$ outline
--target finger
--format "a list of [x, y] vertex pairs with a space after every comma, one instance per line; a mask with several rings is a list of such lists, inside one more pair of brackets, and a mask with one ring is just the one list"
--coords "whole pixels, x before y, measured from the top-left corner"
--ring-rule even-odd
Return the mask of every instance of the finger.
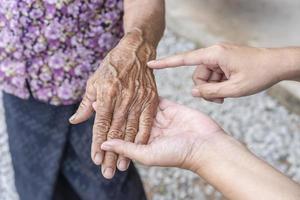
[[[128, 116], [125, 132], [124, 142], [125, 141], [130, 142], [134, 142], [135, 138], [137, 134], [139, 121], [139, 113], [135, 112], [130, 112]], [[117, 166], [120, 171], [124, 171], [128, 169], [130, 163], [130, 159], [127, 158], [121, 155], [119, 155], [117, 163]]]
[[93, 128], [93, 132], [91, 150], [91, 157], [92, 159], [96, 165], [100, 165], [103, 161], [104, 153], [101, 149], [100, 147], [103, 142], [106, 141], [108, 132], [111, 124], [113, 112], [115, 104], [113, 97], [109, 95], [104, 98], [102, 98], [102, 93], [98, 92], [97, 98], [96, 109], [96, 113]]
[[194, 88], [193, 87], [192, 94], [195, 97], [202, 97], [206, 99], [217, 99], [221, 98], [234, 97], [238, 96], [238, 92], [237, 94], [236, 89], [234, 86], [235, 85], [230, 82], [232, 81], [223, 81], [225, 82], [213, 83], [208, 83], [199, 85]]
[[221, 80], [223, 75], [221, 73], [213, 72], [212, 73], [208, 81], [208, 82], [212, 82], [210, 83], [215, 82], [220, 82], [220, 80]]
[[[117, 154], [113, 152], [107, 151], [104, 156], [103, 162], [101, 167], [102, 173], [105, 178], [109, 179], [113, 178], [114, 174], [115, 174], [117, 162], [118, 156]], [[123, 135], [124, 129], [122, 131], [122, 128], [115, 129], [112, 125], [110, 131], [109, 131], [107, 140], [116, 139], [123, 139]], [[114, 122], [117, 120], [113, 120], [112, 124], [117, 122]]]
[[212, 72], [209, 68], [204, 65], [198, 65], [193, 74], [193, 80], [195, 85], [202, 84], [200, 83], [207, 82], [211, 76]]
[[138, 133], [135, 139], [135, 143], [140, 144], [146, 144], [148, 141], [152, 127], [156, 111], [157, 105], [156, 107], [155, 103], [151, 103], [153, 104], [150, 104], [145, 108], [141, 114], [139, 122], [139, 128]]
[[147, 65], [151, 68], [158, 69], [171, 67], [186, 66], [196, 65], [203, 64], [203, 61], [206, 60], [207, 56], [206, 51], [205, 49], [197, 49], [199, 50], [195, 50], [179, 54], [165, 58], [148, 62]]
[[[135, 138], [137, 134], [139, 121], [141, 110], [139, 103], [140, 101], [141, 103], [144, 99], [146, 94], [145, 91], [139, 88], [138, 89], [134, 98], [133, 99], [129, 114], [127, 119], [126, 124], [125, 132], [124, 141], [133, 142], [134, 142]], [[121, 155], [119, 155], [117, 162], [117, 167], [120, 171], [124, 171], [128, 169], [130, 163], [130, 159], [127, 158]]]
[[135, 160], [143, 164], [145, 164], [150, 165], [152, 162], [150, 156], [146, 156], [150, 154], [150, 150], [149, 146], [145, 145], [141, 145], [124, 141], [122, 140], [114, 139], [104, 142], [101, 146], [102, 150], [107, 151], [112, 151], [116, 153], [129, 158], [133, 160]]
[[[114, 139], [123, 139], [126, 123], [127, 115], [129, 108], [131, 99], [130, 95], [128, 95], [123, 98], [120, 98], [119, 101], [121, 101], [121, 104], [117, 103], [115, 109], [110, 129], [107, 136], [107, 140]], [[114, 176], [117, 164], [118, 155], [113, 152], [106, 152], [104, 158], [101, 168], [102, 168], [102, 170], [103, 176], [108, 179], [110, 179]]]
[[[223, 78], [224, 75], [222, 73], [214, 72], [210, 75], [212, 76], [210, 77], [208, 82], [213, 83], [221, 82]], [[218, 104], [222, 104], [224, 102], [224, 98], [217, 98], [209, 100], [210, 101]]]
[[94, 111], [92, 105], [92, 103], [96, 101], [96, 91], [92, 84], [88, 83], [87, 86], [85, 94], [79, 106], [79, 107], [75, 113], [75, 114], [72, 115], [69, 120], [71, 124], [77, 124], [87, 120], [88, 119], [93, 115]]

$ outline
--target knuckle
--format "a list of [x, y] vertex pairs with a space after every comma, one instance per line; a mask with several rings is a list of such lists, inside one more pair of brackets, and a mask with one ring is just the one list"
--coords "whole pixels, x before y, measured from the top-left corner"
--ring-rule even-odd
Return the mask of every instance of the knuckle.
[[227, 49], [227, 45], [223, 43], [218, 43], [220, 44], [217, 44], [212, 47], [214, 51], [217, 55], [222, 55]]
[[95, 89], [93, 85], [94, 84], [87, 84], [86, 87], [86, 94], [85, 92], [86, 96], [93, 96], [91, 95], [95, 93]]
[[137, 133], [137, 128], [133, 127], [127, 127], [126, 130], [126, 137], [130, 139], [136, 138], [135, 137]]
[[125, 90], [124, 92], [123, 90], [123, 94], [122, 97], [123, 95], [123, 100], [128, 104], [132, 99], [134, 95], [134, 92], [129, 90]]
[[88, 87], [93, 85], [94, 84], [94, 80], [91, 78], [90, 77], [87, 81], [86, 86]]
[[122, 139], [123, 137], [123, 131], [115, 129], [116, 130], [113, 130], [109, 131], [108, 138], [109, 139]]
[[118, 109], [119, 110], [115, 112], [113, 118], [112, 127], [110, 128], [115, 129], [119, 129], [118, 127], [124, 123], [125, 121], [125, 116], [126, 116], [123, 111], [124, 111], [123, 109], [119, 107]]
[[94, 83], [95, 86], [97, 86], [97, 88], [102, 90], [104, 91], [108, 91], [112, 89], [113, 87], [114, 89], [114, 85], [111, 80], [105, 80], [97, 79]]
[[102, 135], [102, 133], [107, 133], [109, 130], [109, 121], [107, 120], [103, 120], [105, 119], [97, 121], [94, 124], [94, 129], [96, 134]]
[[96, 138], [94, 138], [92, 142], [92, 149], [95, 151], [101, 151], [101, 146], [103, 142], [103, 140]]
[[149, 113], [148, 113], [144, 115], [142, 120], [141, 120], [140, 124], [146, 127], [148, 127], [152, 126], [153, 116]]
[[105, 159], [104, 163], [105, 162], [104, 164], [108, 167], [114, 167], [115, 165], [116, 159], [117, 161], [117, 156], [116, 154], [111, 152], [107, 152], [105, 155]]

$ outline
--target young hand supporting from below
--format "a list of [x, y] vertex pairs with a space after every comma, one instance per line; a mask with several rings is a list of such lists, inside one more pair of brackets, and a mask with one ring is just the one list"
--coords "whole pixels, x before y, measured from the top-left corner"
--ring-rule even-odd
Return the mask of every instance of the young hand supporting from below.
[[295, 200], [300, 198], [300, 188], [298, 184], [289, 179], [279, 172], [258, 158], [237, 141], [225, 134], [218, 124], [207, 116], [199, 112], [167, 100], [161, 100], [151, 135], [150, 139], [147, 145], [137, 144], [115, 139], [104, 142], [101, 148], [106, 151], [113, 151], [120, 154], [147, 165], [178, 167], [190, 170], [196, 173], [205, 179], [228, 198], [236, 200], [261, 199], [284, 200]]
[[245, 46], [240, 46], [228, 44], [220, 44], [204, 48], [149, 62], [148, 67], [155, 69], [166, 68], [171, 67], [196, 65], [197, 67], [193, 75], [193, 79], [195, 86], [192, 91], [193, 96], [197, 97], [201, 97], [209, 101], [218, 103], [222, 103], [224, 98], [245, 96], [254, 94], [263, 90], [283, 80], [300, 80], [300, 48], [257, 48]]

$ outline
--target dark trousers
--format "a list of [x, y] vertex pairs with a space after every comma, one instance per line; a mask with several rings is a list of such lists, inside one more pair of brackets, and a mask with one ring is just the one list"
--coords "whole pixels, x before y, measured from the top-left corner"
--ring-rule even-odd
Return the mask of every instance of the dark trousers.
[[23, 100], [11, 95], [3, 93], [3, 99], [10, 147], [15, 175], [15, 181], [17, 190], [21, 200], [81, 200], [139, 200], [146, 199], [140, 178], [134, 166], [132, 164], [127, 172], [117, 172], [115, 176], [112, 180], [105, 180], [101, 174], [99, 166], [94, 165], [90, 157], [90, 149], [92, 134], [93, 119], [78, 125], [70, 125], [68, 119], [75, 111], [79, 105], [63, 106], [53, 106], [43, 103], [37, 101], [32, 98], [28, 100]]

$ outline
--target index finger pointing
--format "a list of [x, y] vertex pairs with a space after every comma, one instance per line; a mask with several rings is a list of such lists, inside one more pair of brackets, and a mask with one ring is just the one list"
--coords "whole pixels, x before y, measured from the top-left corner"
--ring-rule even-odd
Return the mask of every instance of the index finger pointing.
[[179, 54], [161, 59], [148, 62], [147, 65], [151, 68], [158, 69], [172, 67], [186, 66], [197, 65], [202, 64], [205, 54], [205, 49], [197, 49], [199, 50], [195, 50]]

